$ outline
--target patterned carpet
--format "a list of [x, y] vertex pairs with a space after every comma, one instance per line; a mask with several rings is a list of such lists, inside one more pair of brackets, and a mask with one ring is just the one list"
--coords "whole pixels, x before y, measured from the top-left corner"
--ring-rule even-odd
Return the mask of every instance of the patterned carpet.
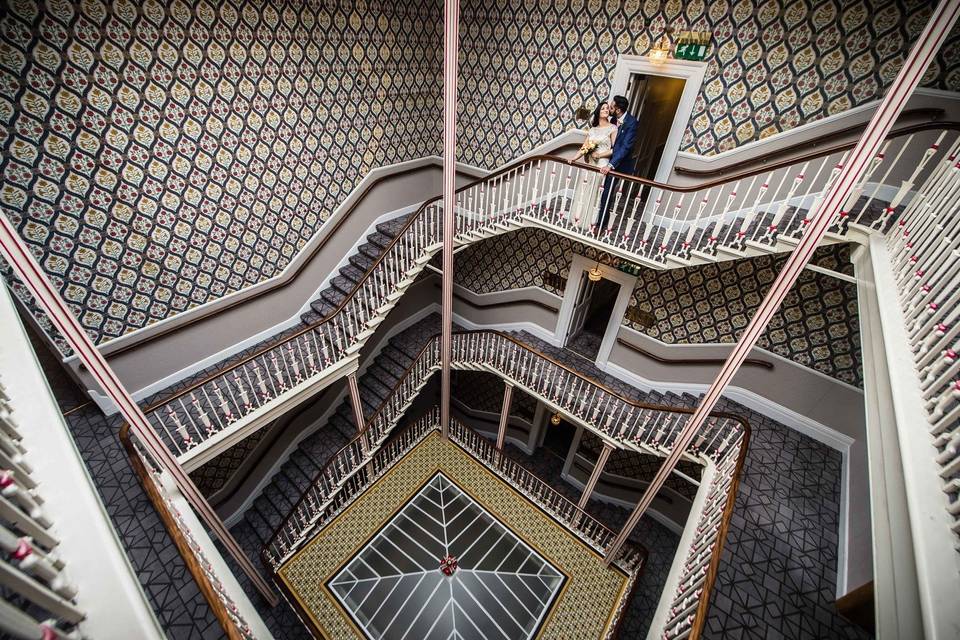
[[157, 618], [171, 640], [211, 640], [223, 637], [223, 630], [213, 615], [132, 469], [117, 435], [121, 421], [118, 416], [106, 418], [94, 404], [86, 404], [85, 397], [44, 343], [34, 334], [30, 338], [61, 410], [71, 412], [66, 418], [67, 425], [105, 506], [107, 512]]
[[[709, 638], [870, 638], [869, 634], [838, 617], [834, 606], [841, 469], [841, 454], [778, 423], [724, 399], [722, 408], [748, 417], [754, 432], [703, 636]], [[70, 428], [157, 615], [172, 639], [215, 638], [222, 633], [185, 569], [145, 495], [135, 479], [117, 438], [118, 419], [106, 419], [92, 404], [68, 416]], [[289, 499], [300, 493], [290, 478], [300, 477], [299, 486], [305, 486], [304, 472], [292, 469], [291, 464], [309, 464], [318, 469], [348, 438], [336, 426], [326, 425], [310, 441], [310, 447], [287, 463], [233, 532], [252, 558], [258, 558], [267, 522], [286, 512]], [[621, 638], [644, 637], [676, 547], [678, 537], [646, 518], [633, 534], [650, 552], [640, 586], [624, 616]], [[401, 372], [435, 328], [435, 318], [395, 337], [367, 374], [381, 377], [385, 371]], [[276, 638], [308, 638], [309, 634], [286, 604], [271, 610], [261, 606], [261, 613]], [[83, 399], [55, 361], [47, 356], [45, 369], [64, 411], [77, 406]], [[569, 353], [566, 358], [586, 374], [596, 377], [632, 397], [645, 397], [655, 401], [688, 404], [692, 399], [642, 393], [602, 374], [580, 357]], [[509, 453], [541, 477], [558, 477], [563, 463], [543, 448], [530, 457], [510, 446]], [[592, 501], [587, 510], [614, 530], [626, 519], [627, 510]], [[564, 482], [555, 486], [575, 500], [580, 494]], [[362, 388], [366, 403], [376, 402], [370, 383]], [[254, 592], [239, 573], [250, 594]]]

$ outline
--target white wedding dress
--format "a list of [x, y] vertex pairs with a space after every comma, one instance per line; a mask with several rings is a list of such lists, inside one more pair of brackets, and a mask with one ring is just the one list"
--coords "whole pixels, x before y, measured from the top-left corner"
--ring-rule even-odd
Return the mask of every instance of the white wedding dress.
[[[572, 204], [569, 215], [569, 221], [573, 226], [587, 230], [593, 225], [597, 217], [603, 182], [603, 175], [597, 172], [580, 169], [575, 172], [576, 184]], [[585, 141], [597, 142], [597, 146], [592, 155], [602, 152], [607, 152], [612, 148], [611, 137], [617, 126], [611, 124], [603, 127], [591, 127], [588, 132]], [[603, 167], [609, 164], [609, 158], [605, 157], [595, 160], [585, 158], [580, 161], [599, 167]]]

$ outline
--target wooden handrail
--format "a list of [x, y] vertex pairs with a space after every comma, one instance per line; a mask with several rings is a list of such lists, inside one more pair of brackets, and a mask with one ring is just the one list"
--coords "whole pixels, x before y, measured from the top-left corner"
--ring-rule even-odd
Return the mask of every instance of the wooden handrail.
[[[670, 365], [719, 365], [723, 364], [727, 361], [722, 358], [682, 358], [672, 359], [663, 357], [646, 350], [639, 346], [621, 338], [617, 338], [617, 344], [657, 362]], [[755, 359], [746, 359], [743, 366], [752, 366], [764, 368], [770, 370], [774, 370], [774, 364], [765, 360]]]
[[[407, 220], [377, 259], [373, 262], [353, 288], [335, 308], [324, 317], [313, 322], [285, 338], [267, 344], [227, 368], [212, 373], [198, 381], [148, 406], [144, 412], [149, 412], [164, 404], [188, 394], [212, 380], [225, 374], [278, 346], [293, 340], [333, 319], [347, 304], [422, 212], [429, 206], [441, 200], [441, 196], [437, 196], [424, 202]], [[795, 164], [811, 159], [852, 148], [855, 142], [817, 151], [806, 157], [793, 159], [696, 185], [675, 186], [613, 171], [608, 174], [633, 183], [680, 193], [687, 193], [712, 187]], [[471, 181], [457, 189], [458, 193], [524, 166], [529, 166], [538, 161], [570, 163], [565, 159], [550, 155], [535, 155], [513, 162], [483, 177]], [[960, 130], [960, 122], [945, 121], [918, 124], [895, 131], [890, 137], [895, 137], [931, 129], [947, 129]], [[579, 168], [600, 173], [599, 167], [580, 163], [572, 163]]]
[[173, 517], [149, 472], [131, 440], [128, 423], [124, 423], [120, 430], [120, 440], [127, 454], [129, 463], [183, 560], [189, 572], [229, 640], [244, 640], [243, 636], [234, 623], [224, 603], [218, 596], [216, 590], [204, 572], [198, 559]]
[[[614, 171], [607, 173], [624, 180], [675, 193], [690, 193], [741, 180], [758, 175], [852, 149], [856, 145], [855, 141], [835, 145], [806, 154], [767, 165], [724, 176], [720, 178], [690, 185], [681, 186], [658, 182]], [[960, 121], [934, 121], [907, 126], [893, 132], [886, 138], [887, 140], [924, 131], [948, 129], [960, 131]], [[600, 173], [600, 167], [577, 162], [573, 164], [579, 168]], [[548, 159], [560, 162], [570, 161], [552, 156], [536, 156], [528, 159]]]
[[717, 535], [717, 540], [711, 555], [711, 560], [706, 573], [700, 598], [689, 638], [693, 640], [699, 640], [705, 624], [711, 595], [717, 576], [723, 548], [735, 506], [736, 498], [749, 444], [750, 434], [748, 429], [744, 433], [733, 475], [721, 518], [721, 525]]
[[[724, 167], [704, 169], [695, 169], [680, 167], [675, 167], [674, 172], [679, 175], [698, 177], [718, 176], [734, 170], [743, 170], [748, 167], [758, 164], [764, 164], [773, 158], [792, 154], [804, 150], [812, 151], [822, 144], [831, 143], [839, 137], [860, 133], [865, 130], [868, 123], [854, 125], [801, 142], [786, 148], [778, 149], [762, 156], [734, 163]], [[928, 124], [936, 121], [945, 114], [945, 110], [940, 108], [918, 108], [904, 111], [898, 119], [902, 121], [913, 118], [927, 118], [928, 122], [916, 124]], [[893, 131], [889, 137], [900, 135], [905, 127]], [[792, 163], [799, 160], [791, 160]]]

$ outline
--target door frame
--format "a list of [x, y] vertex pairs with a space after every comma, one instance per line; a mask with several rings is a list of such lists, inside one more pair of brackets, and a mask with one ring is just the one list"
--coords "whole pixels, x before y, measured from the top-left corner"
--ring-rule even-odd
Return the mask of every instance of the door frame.
[[678, 155], [681, 141], [690, 119], [697, 98], [700, 93], [707, 68], [706, 62], [685, 61], [671, 58], [661, 62], [654, 62], [647, 56], [619, 55], [617, 61], [611, 85], [610, 95], [624, 95], [631, 75], [638, 74], [678, 78], [685, 81], [684, 88], [664, 147], [664, 151], [655, 175], [655, 181], [664, 183], [668, 182]]
[[[595, 361], [598, 366], [605, 365], [614, 346], [619, 329], [638, 279], [609, 265], [601, 265], [603, 277], [621, 285]], [[583, 277], [583, 272], [592, 269], [598, 261], [579, 254], [574, 254], [569, 269], [566, 288], [564, 292], [554, 335], [555, 343], [563, 347], [566, 343], [566, 335], [572, 320], [573, 312]]]

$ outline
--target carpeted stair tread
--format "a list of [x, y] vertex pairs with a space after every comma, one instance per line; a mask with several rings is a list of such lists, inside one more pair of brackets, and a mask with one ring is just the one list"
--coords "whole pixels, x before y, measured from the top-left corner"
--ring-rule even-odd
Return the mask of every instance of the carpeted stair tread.
[[377, 260], [382, 255], [382, 249], [376, 245], [368, 242], [361, 245], [358, 249], [360, 254], [364, 255], [371, 260], [371, 264]]
[[349, 259], [350, 264], [351, 264], [360, 270], [364, 272], [368, 271], [373, 264], [375, 260], [360, 252], [352, 254]]
[[363, 378], [360, 384], [361, 390], [369, 390], [372, 395], [379, 401], [386, 399], [391, 394], [392, 390], [391, 386], [386, 385], [380, 382], [376, 377], [377, 371], [370, 371]]
[[348, 278], [354, 283], [359, 283], [366, 273], [354, 265], [350, 263], [347, 264], [338, 271], [342, 276]]
[[377, 224], [376, 227], [377, 231], [392, 238], [396, 236], [405, 224], [410, 214], [408, 215], [400, 216], [388, 221]]
[[367, 242], [368, 242], [379, 247], [381, 251], [387, 249], [396, 236], [384, 234], [384, 233], [378, 231], [367, 236]]

